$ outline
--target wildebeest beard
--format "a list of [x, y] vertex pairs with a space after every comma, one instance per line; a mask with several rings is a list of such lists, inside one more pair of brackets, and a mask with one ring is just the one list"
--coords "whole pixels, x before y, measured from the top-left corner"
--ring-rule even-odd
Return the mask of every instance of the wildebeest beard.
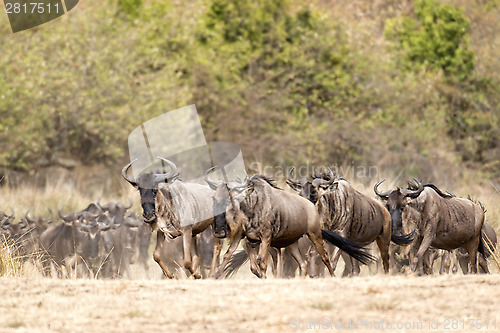
[[229, 194], [229, 190], [226, 184], [218, 186], [215, 194], [213, 198], [213, 211], [215, 215], [214, 218], [214, 233], [215, 237], [220, 238], [226, 238], [229, 233], [229, 227], [227, 221], [226, 208], [232, 208]]

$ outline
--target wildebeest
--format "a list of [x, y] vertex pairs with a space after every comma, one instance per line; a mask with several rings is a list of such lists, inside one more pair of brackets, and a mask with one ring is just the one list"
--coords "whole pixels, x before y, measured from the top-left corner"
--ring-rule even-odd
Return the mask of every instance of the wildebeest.
[[85, 210], [64, 215], [62, 213], [62, 206], [58, 212], [63, 223], [57, 224], [53, 223], [40, 235], [40, 248], [42, 256], [43, 275], [48, 275], [50, 271], [50, 265], [53, 264], [59, 278], [63, 276], [62, 267], [66, 267], [66, 273], [70, 274], [75, 271], [77, 267], [77, 263], [81, 263], [86, 269], [82, 269], [82, 274], [92, 274], [94, 277], [102, 271], [103, 262], [106, 255], [103, 251], [103, 247], [100, 241], [100, 232], [111, 227], [112, 220], [106, 215], [101, 215], [100, 208], [96, 208], [95, 204], [91, 204]]
[[484, 252], [484, 246], [479, 246], [482, 244], [481, 231], [484, 220], [484, 212], [481, 207], [470, 200], [451, 196], [443, 193], [434, 184], [428, 184], [424, 186], [418, 181], [415, 189], [398, 189], [382, 193], [378, 191], [378, 186], [384, 181], [380, 181], [374, 187], [375, 193], [384, 200], [386, 200], [394, 226], [398, 229], [410, 215], [414, 215], [417, 237], [415, 241], [419, 249], [410, 264], [411, 271], [416, 272], [418, 263], [422, 263], [423, 255], [431, 246], [438, 249], [452, 250], [461, 247], [465, 249], [469, 255], [470, 267], [469, 272], [477, 273], [477, 251]]
[[[331, 171], [326, 177], [316, 177], [312, 181], [298, 182], [289, 176], [287, 182], [293, 189], [300, 190], [300, 194], [315, 203], [321, 219], [321, 227], [338, 233], [342, 236], [366, 244], [376, 241], [381, 257], [385, 273], [389, 272], [389, 244], [391, 239], [398, 244], [405, 245], [411, 242], [412, 235], [397, 236], [392, 234], [390, 214], [380, 202], [354, 189], [345, 179], [336, 177]], [[353, 274], [358, 274], [359, 268], [350, 258], [343, 256], [346, 263], [345, 276], [353, 269]], [[333, 256], [334, 268], [341, 253], [335, 249]]]
[[[271, 246], [278, 248], [286, 247], [299, 265], [301, 277], [306, 275], [307, 265], [300, 252], [297, 241], [306, 233], [332, 276], [333, 271], [326, 251], [324, 247], [323, 238], [346, 251], [359, 260], [366, 262], [372, 258], [353, 243], [330, 231], [320, 229], [319, 217], [315, 207], [311, 202], [304, 198], [284, 191], [276, 186], [273, 180], [261, 175], [254, 175], [242, 186], [237, 191], [243, 193], [244, 197], [239, 204], [238, 208], [232, 219], [241, 219], [242, 232], [247, 241], [246, 249], [250, 259], [252, 272], [259, 277], [265, 277], [267, 266], [267, 256]], [[214, 200], [214, 206], [223, 202], [231, 211], [235, 206], [229, 204], [229, 194], [234, 192], [235, 188], [226, 187], [222, 193], [225, 197]], [[222, 220], [227, 220], [227, 214], [218, 214]], [[235, 242], [230, 245], [230, 249], [236, 247]], [[236, 242], [240, 241], [241, 237], [237, 237]], [[213, 210], [222, 211], [219, 207]]]
[[[179, 173], [176, 165], [168, 159], [157, 157], [172, 169], [166, 173], [144, 173], [134, 179], [127, 174], [128, 170], [135, 160], [126, 165], [122, 170], [122, 177], [138, 189], [141, 197], [141, 205], [143, 209], [143, 216], [144, 222], [150, 224], [153, 230], [157, 230], [157, 243], [153, 255], [154, 259], [159, 265], [168, 278], [174, 278], [172, 274], [161, 258], [161, 249], [166, 235], [172, 239], [182, 235], [183, 243], [183, 265], [196, 279], [201, 277], [197, 270], [200, 259], [200, 255], [193, 237], [203, 232], [213, 223], [212, 204], [211, 198], [213, 191], [207, 186], [194, 183], [184, 183], [179, 179]], [[212, 263], [212, 272], [216, 265], [214, 257]]]
[[62, 223], [58, 224], [54, 223], [47, 228], [40, 236], [40, 247], [42, 258], [43, 273], [45, 276], [49, 275], [51, 264], [53, 264], [58, 277], [62, 277], [63, 275], [62, 267], [65, 267], [68, 275], [72, 272], [72, 266], [76, 263], [75, 260], [76, 249], [84, 237], [83, 231], [82, 233], [74, 223], [79, 217], [79, 215], [76, 211], [66, 215], [62, 215], [62, 207], [58, 210], [59, 216], [62, 220]]

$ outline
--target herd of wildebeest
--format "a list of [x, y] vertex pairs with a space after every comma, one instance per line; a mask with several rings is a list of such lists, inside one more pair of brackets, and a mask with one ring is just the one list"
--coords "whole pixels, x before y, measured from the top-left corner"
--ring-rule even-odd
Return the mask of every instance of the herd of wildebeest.
[[[280, 188], [274, 179], [259, 174], [221, 181], [221, 168], [213, 167], [205, 172], [205, 184], [182, 181], [180, 172], [173, 161], [158, 157], [169, 172], [144, 172], [135, 179], [127, 172], [135, 160], [122, 169], [122, 177], [139, 191], [142, 210], [142, 218], [129, 210], [134, 203], [109, 202], [104, 205], [98, 200], [80, 211], [63, 213], [64, 207], [59, 208], [56, 218], [49, 208], [50, 217], [31, 217], [29, 211], [17, 219], [12, 208], [10, 213], [0, 212], [1, 236], [20, 262], [31, 261], [44, 276], [55, 275], [62, 277], [86, 276], [103, 278], [132, 277], [130, 264], [143, 265], [148, 272], [149, 250], [152, 233], [156, 231], [156, 244], [152, 256], [166, 277], [230, 277], [248, 260], [253, 274], [261, 278], [266, 278], [269, 262], [272, 273], [278, 277], [333, 275], [340, 257], [345, 261], [343, 276], [354, 276], [360, 274], [360, 264], [370, 265], [370, 273], [382, 268], [385, 273], [409, 272], [431, 275], [436, 258], [441, 260], [440, 273], [461, 271], [465, 273], [489, 272], [487, 260], [495, 251], [497, 240], [495, 230], [485, 220], [485, 207], [470, 198], [460, 198], [431, 184], [425, 184], [415, 179], [406, 187], [381, 192], [382, 180], [374, 185], [375, 198], [357, 191], [346, 181], [327, 168], [295, 180], [291, 169], [285, 181], [293, 191]], [[225, 238], [227, 243], [227, 252], [220, 258]], [[241, 243], [243, 249], [236, 253]]]

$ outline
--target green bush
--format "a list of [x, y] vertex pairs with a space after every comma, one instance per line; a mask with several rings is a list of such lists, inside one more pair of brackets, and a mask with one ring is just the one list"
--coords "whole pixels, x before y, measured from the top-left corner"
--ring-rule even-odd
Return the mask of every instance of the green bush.
[[415, 18], [405, 17], [398, 19], [388, 19], [386, 23], [385, 34], [389, 39], [393, 39], [398, 42], [398, 46], [403, 52], [405, 56], [405, 67], [412, 70], [422, 68], [436, 70], [442, 69], [448, 77], [463, 80], [469, 77], [474, 68], [474, 54], [469, 48], [469, 33], [470, 21], [465, 15], [462, 9], [449, 4], [441, 4], [434, 0], [419, 0], [414, 2]]

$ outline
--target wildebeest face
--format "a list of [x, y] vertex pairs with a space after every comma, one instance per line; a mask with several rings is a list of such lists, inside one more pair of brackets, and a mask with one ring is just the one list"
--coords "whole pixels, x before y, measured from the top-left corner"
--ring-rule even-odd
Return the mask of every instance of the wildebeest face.
[[227, 184], [220, 184], [217, 188], [213, 197], [213, 201], [214, 223], [214, 233], [217, 238], [226, 238], [229, 233], [229, 228], [227, 222], [226, 214], [226, 210], [230, 202], [229, 189]]
[[386, 206], [391, 216], [392, 224], [392, 228], [396, 233], [401, 233], [402, 229], [402, 214], [404, 209], [406, 205], [405, 198], [404, 194], [402, 194], [400, 188], [389, 193], [387, 201]]
[[155, 222], [157, 218], [156, 215], [156, 198], [158, 190], [157, 188], [139, 188], [140, 195], [141, 199], [141, 204], [143, 211], [143, 218], [145, 223], [151, 224]]
[[170, 183], [176, 180], [179, 175], [176, 164], [164, 158], [157, 156], [160, 160], [171, 168], [171, 171], [167, 173], [147, 173], [143, 174], [136, 179], [135, 179], [127, 174], [128, 170], [136, 160], [132, 161], [123, 168], [121, 173], [123, 178], [139, 190], [141, 198], [141, 205], [143, 208], [143, 214], [144, 222], [151, 224], [157, 220], [155, 209], [156, 196], [158, 191], [158, 185], [161, 183]]
[[306, 182], [301, 188], [299, 195], [303, 197], [308, 199], [310, 201], [315, 204], [319, 198], [318, 193], [318, 192], [315, 186], [313, 186], [311, 182]]

